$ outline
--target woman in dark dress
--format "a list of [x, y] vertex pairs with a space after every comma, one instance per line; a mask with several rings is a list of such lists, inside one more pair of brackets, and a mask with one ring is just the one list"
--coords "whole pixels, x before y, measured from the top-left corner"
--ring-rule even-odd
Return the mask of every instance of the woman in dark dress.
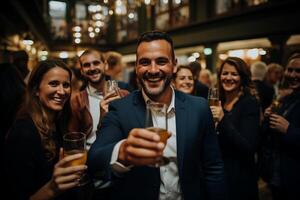
[[17, 118], [8, 135], [5, 146], [5, 167], [7, 178], [7, 183], [10, 190], [9, 199], [37, 199], [41, 200], [63, 198], [65, 191], [77, 186], [79, 178], [81, 172], [86, 169], [85, 165], [66, 167], [65, 164], [70, 161], [84, 156], [79, 154], [63, 157], [62, 152], [62, 134], [66, 130], [69, 114], [69, 99], [71, 92], [70, 81], [71, 83], [71, 72], [65, 64], [61, 61], [42, 61], [31, 74], [28, 85], [26, 89], [26, 99], [17, 116]]
[[273, 200], [289, 200], [300, 199], [300, 119], [300, 53], [294, 53], [289, 59], [284, 74], [284, 78], [288, 86], [288, 88], [293, 92], [282, 99], [280, 107], [275, 110], [274, 108], [270, 107], [265, 110], [265, 120], [263, 124], [263, 131], [262, 144], [264, 148], [271, 153], [268, 158], [270, 158], [265, 162], [263, 167], [267, 173], [262, 174], [265, 180], [271, 188]]
[[220, 95], [220, 99], [219, 106], [211, 106], [211, 108], [214, 118], [218, 119], [217, 126], [218, 137], [224, 162], [225, 171], [225, 175], [229, 192], [229, 200], [253, 200], [258, 199], [257, 174], [255, 168], [255, 163], [254, 156], [258, 142], [258, 138], [260, 117], [260, 107], [256, 97], [256, 93], [251, 81], [250, 72], [246, 64], [242, 59], [234, 57], [228, 57], [222, 64], [218, 76], [218, 80]]

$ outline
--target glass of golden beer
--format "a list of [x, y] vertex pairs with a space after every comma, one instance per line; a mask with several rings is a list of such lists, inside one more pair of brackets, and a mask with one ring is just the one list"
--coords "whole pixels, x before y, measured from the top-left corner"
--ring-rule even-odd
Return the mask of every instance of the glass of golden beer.
[[[76, 154], [80, 153], [84, 155], [83, 156], [77, 159], [71, 161], [66, 164], [66, 167], [82, 165], [85, 165], [87, 160], [86, 141], [86, 136], [84, 133], [80, 132], [67, 132], [63, 137], [63, 147], [64, 157], [67, 156]], [[83, 173], [81, 176], [79, 183], [80, 186], [85, 185], [87, 182], [87, 177], [86, 173]]]
[[[210, 107], [211, 106], [219, 106], [219, 93], [218, 88], [209, 88], [208, 95], [208, 99]], [[218, 118], [214, 118], [214, 121], [217, 122], [218, 122]]]
[[[167, 105], [162, 103], [150, 102], [147, 103], [146, 116], [145, 127], [146, 129], [156, 133], [160, 136], [160, 141], [164, 143], [166, 147], [168, 138], [172, 135], [168, 131], [167, 112]], [[169, 159], [167, 157], [163, 156], [162, 156], [158, 164], [158, 166], [160, 166], [165, 165], [169, 163]]]

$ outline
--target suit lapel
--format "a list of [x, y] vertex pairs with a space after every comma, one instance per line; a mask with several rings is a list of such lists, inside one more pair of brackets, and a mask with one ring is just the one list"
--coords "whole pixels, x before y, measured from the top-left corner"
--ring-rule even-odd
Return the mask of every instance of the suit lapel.
[[[134, 98], [133, 105], [134, 103], [134, 112], [140, 128], [143, 128], [145, 125], [145, 117], [146, 107], [145, 102], [143, 98], [141, 90], [140, 92], [139, 90], [133, 98]], [[128, 114], [130, 114], [129, 112]]]
[[185, 96], [180, 93], [176, 91], [175, 92], [175, 103], [176, 123], [176, 129], [177, 149], [177, 156], [179, 172], [180, 173], [182, 169], [183, 162], [185, 141], [186, 137], [185, 138], [187, 123], [188, 125], [187, 118], [187, 112], [185, 104]]

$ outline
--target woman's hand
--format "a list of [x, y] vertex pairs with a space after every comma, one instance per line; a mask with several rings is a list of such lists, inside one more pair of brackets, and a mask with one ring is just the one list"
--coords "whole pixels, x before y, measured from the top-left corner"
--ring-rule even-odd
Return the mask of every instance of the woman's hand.
[[60, 194], [65, 191], [74, 187], [78, 186], [80, 178], [81, 175], [83, 171], [87, 169], [87, 165], [71, 166], [69, 167], [67, 166], [70, 161], [75, 160], [83, 156], [83, 154], [76, 154], [64, 157], [63, 156], [63, 151], [61, 147], [60, 152], [60, 158], [57, 164], [55, 165], [52, 177], [50, 181], [48, 182], [34, 194], [30, 197], [30, 200], [48, 200], [53, 199]]
[[270, 125], [270, 128], [274, 129], [282, 133], [287, 133], [287, 128], [288, 130], [289, 123], [286, 119], [279, 115], [275, 114], [270, 114], [270, 118], [269, 116], [270, 122], [269, 121]]
[[270, 105], [269, 107], [265, 109], [264, 116], [265, 118], [269, 118], [272, 112], [272, 110], [270, 109], [272, 109]]
[[221, 101], [219, 101], [219, 105], [217, 106], [210, 106], [210, 107], [213, 117], [215, 121], [219, 122], [223, 119], [224, 115], [224, 113], [221, 103]]
[[72, 188], [76, 186], [78, 186], [81, 174], [83, 173], [83, 171], [87, 169], [87, 165], [69, 166], [68, 167], [68, 163], [73, 160], [79, 159], [80, 158], [85, 155], [80, 153], [68, 156], [63, 157], [63, 152], [61, 148], [60, 153], [60, 158], [59, 162], [55, 165], [53, 173], [52, 178], [50, 181], [50, 186], [53, 191], [57, 195], [64, 191]]

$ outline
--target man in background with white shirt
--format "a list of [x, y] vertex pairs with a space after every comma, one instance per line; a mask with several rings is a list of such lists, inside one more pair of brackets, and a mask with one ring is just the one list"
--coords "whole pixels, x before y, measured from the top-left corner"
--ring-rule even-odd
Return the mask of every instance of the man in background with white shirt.
[[[99, 131], [99, 135], [88, 154], [88, 166], [91, 174], [103, 173], [104, 177], [112, 181], [111, 199], [147, 199], [152, 200], [159, 199], [184, 200], [199, 199], [226, 199], [224, 181], [223, 166], [211, 113], [207, 102], [203, 98], [190, 96], [174, 90], [170, 85], [173, 70], [177, 63], [174, 52], [172, 39], [165, 33], [157, 31], [152, 31], [143, 34], [139, 40], [137, 50], [136, 73], [143, 90], [133, 92], [125, 98], [112, 102], [109, 106], [110, 110], [104, 118]], [[166, 146], [160, 142], [157, 134], [144, 128], [145, 121], [146, 101], [151, 101], [164, 103], [168, 105], [168, 128], [172, 135], [168, 140]], [[152, 167], [158, 164], [160, 157], [164, 155], [173, 158], [169, 164], [159, 167]]]

